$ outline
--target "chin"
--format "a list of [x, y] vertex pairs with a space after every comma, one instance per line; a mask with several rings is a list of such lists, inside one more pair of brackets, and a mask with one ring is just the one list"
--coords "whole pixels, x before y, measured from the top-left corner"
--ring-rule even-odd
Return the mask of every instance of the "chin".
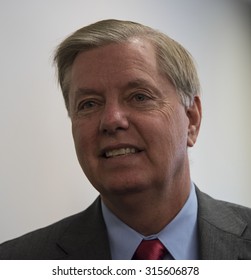
[[96, 184], [96, 187], [94, 186], [100, 193], [102, 195], [120, 195], [133, 194], [138, 193], [143, 191], [147, 188], [147, 184], [142, 182], [136, 182], [135, 180], [131, 181], [122, 181], [122, 183], [120, 179], [120, 182], [116, 181], [117, 182], [108, 180], [104, 185], [104, 181], [102, 184]]

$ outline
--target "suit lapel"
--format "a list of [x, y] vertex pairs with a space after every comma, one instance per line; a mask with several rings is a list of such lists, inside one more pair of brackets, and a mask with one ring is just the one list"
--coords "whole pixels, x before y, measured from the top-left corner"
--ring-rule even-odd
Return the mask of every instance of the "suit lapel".
[[63, 235], [57, 243], [60, 248], [65, 252], [65, 259], [87, 259], [91, 260], [100, 259], [98, 260], [107, 259], [105, 260], [111, 259], [110, 251], [109, 247], [109, 243], [105, 225], [102, 214], [100, 202], [100, 198], [98, 198], [88, 209], [81, 213], [77, 215]]
[[231, 260], [245, 258], [242, 254], [246, 250], [247, 246], [251, 245], [249, 241], [245, 241], [242, 236], [248, 224], [240, 218], [225, 202], [215, 200], [201, 192], [197, 188], [198, 206], [199, 204], [198, 216], [199, 238], [201, 259], [222, 259], [226, 260], [231, 259]]

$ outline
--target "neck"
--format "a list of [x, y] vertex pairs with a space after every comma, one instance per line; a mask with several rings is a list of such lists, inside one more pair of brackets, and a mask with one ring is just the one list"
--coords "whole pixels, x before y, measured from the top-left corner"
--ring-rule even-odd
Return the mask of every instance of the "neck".
[[184, 205], [190, 193], [190, 176], [187, 176], [187, 179], [182, 181], [180, 179], [178, 183], [173, 182], [163, 189], [152, 188], [141, 192], [117, 195], [107, 197], [101, 196], [103, 201], [108, 208], [121, 220], [136, 231], [146, 236], [158, 233], [160, 231], [175, 217]]

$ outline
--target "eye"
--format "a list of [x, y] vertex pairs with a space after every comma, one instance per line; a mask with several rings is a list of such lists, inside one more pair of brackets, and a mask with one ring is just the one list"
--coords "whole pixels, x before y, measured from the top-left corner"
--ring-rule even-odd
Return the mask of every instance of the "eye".
[[139, 102], [143, 102], [149, 100], [149, 97], [146, 95], [142, 93], [138, 93], [133, 96], [133, 97], [135, 101]]
[[82, 102], [79, 107], [81, 110], [84, 110], [92, 108], [97, 104], [93, 101], [84, 101], [86, 102]]
[[78, 106], [78, 112], [81, 113], [90, 113], [94, 111], [98, 108], [99, 103], [97, 101], [93, 100], [87, 100], [80, 102], [80, 104]]

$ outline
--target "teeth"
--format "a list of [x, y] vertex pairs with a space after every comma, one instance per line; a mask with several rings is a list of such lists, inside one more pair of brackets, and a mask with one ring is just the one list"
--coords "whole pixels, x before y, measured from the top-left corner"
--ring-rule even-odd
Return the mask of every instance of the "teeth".
[[108, 150], [105, 154], [107, 158], [112, 157], [123, 155], [132, 154], [136, 153], [136, 149], [134, 148], [119, 148], [121, 149], [116, 149], [109, 151]]

